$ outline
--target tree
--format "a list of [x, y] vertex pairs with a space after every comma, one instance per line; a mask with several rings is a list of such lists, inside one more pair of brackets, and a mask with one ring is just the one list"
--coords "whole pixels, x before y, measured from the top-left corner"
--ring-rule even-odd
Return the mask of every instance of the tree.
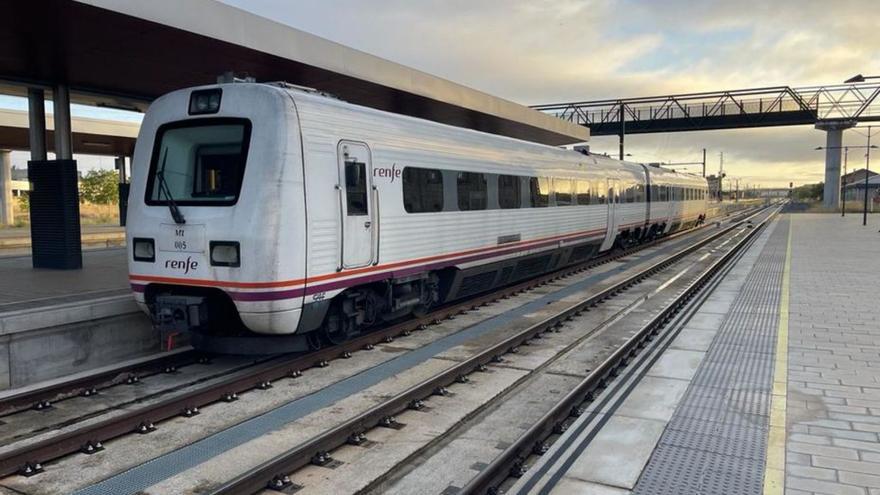
[[794, 188], [792, 192], [794, 199], [802, 201], [819, 200], [823, 200], [824, 188], [824, 182], [813, 184], [807, 184]]
[[80, 195], [81, 201], [96, 204], [114, 204], [118, 203], [118, 175], [116, 171], [112, 170], [91, 170], [82, 177], [80, 185]]

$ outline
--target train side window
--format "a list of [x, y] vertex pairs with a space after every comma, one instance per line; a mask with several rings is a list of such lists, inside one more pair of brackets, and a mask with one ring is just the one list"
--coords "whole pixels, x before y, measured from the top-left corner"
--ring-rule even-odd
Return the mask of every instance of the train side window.
[[405, 210], [410, 213], [438, 212], [443, 210], [444, 204], [443, 175], [441, 170], [411, 167], [405, 167], [402, 176], [403, 197]]
[[519, 176], [503, 175], [498, 175], [498, 200], [500, 208], [505, 209], [513, 209], [521, 207], [522, 188]]
[[607, 190], [605, 181], [597, 181], [591, 185], [593, 185], [592, 190], [592, 204], [605, 204], [606, 200]]
[[639, 202], [646, 202], [645, 184], [638, 184], [636, 187], [636, 201]]
[[367, 184], [366, 167], [365, 163], [354, 161], [345, 161], [345, 169], [347, 216], [364, 216], [368, 215], [367, 199]]
[[481, 173], [471, 172], [458, 172], [457, 181], [458, 207], [460, 211], [483, 210], [487, 208], [487, 181], [485, 175]]
[[541, 177], [543, 178], [530, 177], [529, 180], [530, 204], [531, 207], [547, 207], [549, 204], [549, 179]]
[[576, 203], [579, 205], [590, 205], [592, 200], [591, 195], [591, 182], [584, 180], [576, 180]]
[[555, 195], [556, 206], [568, 206], [572, 205], [572, 183], [571, 179], [554, 178], [553, 183]]
[[635, 186], [633, 185], [629, 185], [631, 186], [626, 187], [625, 194], [625, 201], [623, 201], [627, 203], [631, 203], [635, 202], [636, 195]]

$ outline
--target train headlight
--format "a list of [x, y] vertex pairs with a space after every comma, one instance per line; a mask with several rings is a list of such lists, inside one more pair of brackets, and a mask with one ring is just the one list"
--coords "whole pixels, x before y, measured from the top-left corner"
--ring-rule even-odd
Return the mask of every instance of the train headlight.
[[240, 247], [239, 242], [231, 241], [210, 241], [210, 262], [212, 266], [240, 267]]
[[154, 262], [155, 260], [155, 253], [154, 240], [149, 238], [133, 238], [133, 256], [135, 261]]
[[220, 88], [192, 91], [189, 105], [189, 115], [208, 114], [218, 113], [221, 102], [222, 92]]

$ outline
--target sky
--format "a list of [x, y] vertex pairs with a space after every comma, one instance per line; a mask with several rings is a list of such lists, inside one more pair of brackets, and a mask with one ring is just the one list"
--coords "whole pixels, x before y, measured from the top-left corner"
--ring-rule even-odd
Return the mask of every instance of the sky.
[[[532, 104], [782, 85], [805, 86], [839, 83], [857, 73], [880, 75], [880, 40], [874, 0], [740, 0], [734, 1], [646, 0], [222, 0], [228, 4], [366, 52], [523, 104]], [[807, 126], [626, 136], [629, 159], [642, 162], [699, 162], [702, 148], [708, 148], [708, 172], [718, 170], [719, 153], [724, 152], [724, 171], [746, 183], [770, 187], [823, 181], [824, 156], [813, 148], [824, 145], [825, 133]], [[617, 154], [617, 137], [593, 137], [590, 144], [593, 151]], [[864, 145], [865, 130], [846, 131], [843, 144]], [[107, 110], [76, 108], [74, 114], [102, 117]], [[24, 106], [24, 101], [0, 96], [0, 106]], [[112, 160], [89, 159], [86, 166], [112, 166]], [[119, 112], [110, 118], [139, 119], [138, 115]], [[851, 166], [863, 161], [861, 153], [850, 153]]]

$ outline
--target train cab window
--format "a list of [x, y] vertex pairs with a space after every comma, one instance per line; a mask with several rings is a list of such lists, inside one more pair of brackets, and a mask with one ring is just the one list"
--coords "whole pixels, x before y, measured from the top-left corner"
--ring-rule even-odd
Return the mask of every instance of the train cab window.
[[568, 206], [572, 205], [572, 181], [568, 179], [553, 178], [553, 184], [555, 196], [556, 206]]
[[539, 178], [531, 177], [529, 180], [530, 201], [529, 203], [531, 207], [545, 207], [549, 206], [549, 179], [543, 177]]
[[146, 190], [145, 200], [148, 205], [158, 205], [173, 202], [179, 205], [231, 205], [236, 203], [241, 188], [247, 156], [251, 127], [250, 120], [235, 118], [211, 118], [190, 120], [166, 124], [160, 127], [157, 132]]
[[576, 180], [576, 203], [579, 205], [590, 205], [592, 200], [591, 195], [591, 185], [589, 181], [583, 180]]
[[485, 175], [481, 173], [467, 172], [457, 172], [457, 181], [458, 207], [460, 211], [479, 210], [483, 210], [487, 208], [487, 181]]
[[402, 181], [404, 208], [409, 213], [415, 213], [438, 212], [443, 210], [444, 204], [443, 174], [440, 170], [411, 167], [405, 167], [402, 176]]
[[345, 181], [347, 216], [366, 216], [368, 213], [367, 200], [367, 184], [366, 167], [365, 163], [346, 160], [345, 165]]
[[521, 208], [522, 190], [520, 176], [498, 175], [498, 200], [500, 208], [505, 209]]

